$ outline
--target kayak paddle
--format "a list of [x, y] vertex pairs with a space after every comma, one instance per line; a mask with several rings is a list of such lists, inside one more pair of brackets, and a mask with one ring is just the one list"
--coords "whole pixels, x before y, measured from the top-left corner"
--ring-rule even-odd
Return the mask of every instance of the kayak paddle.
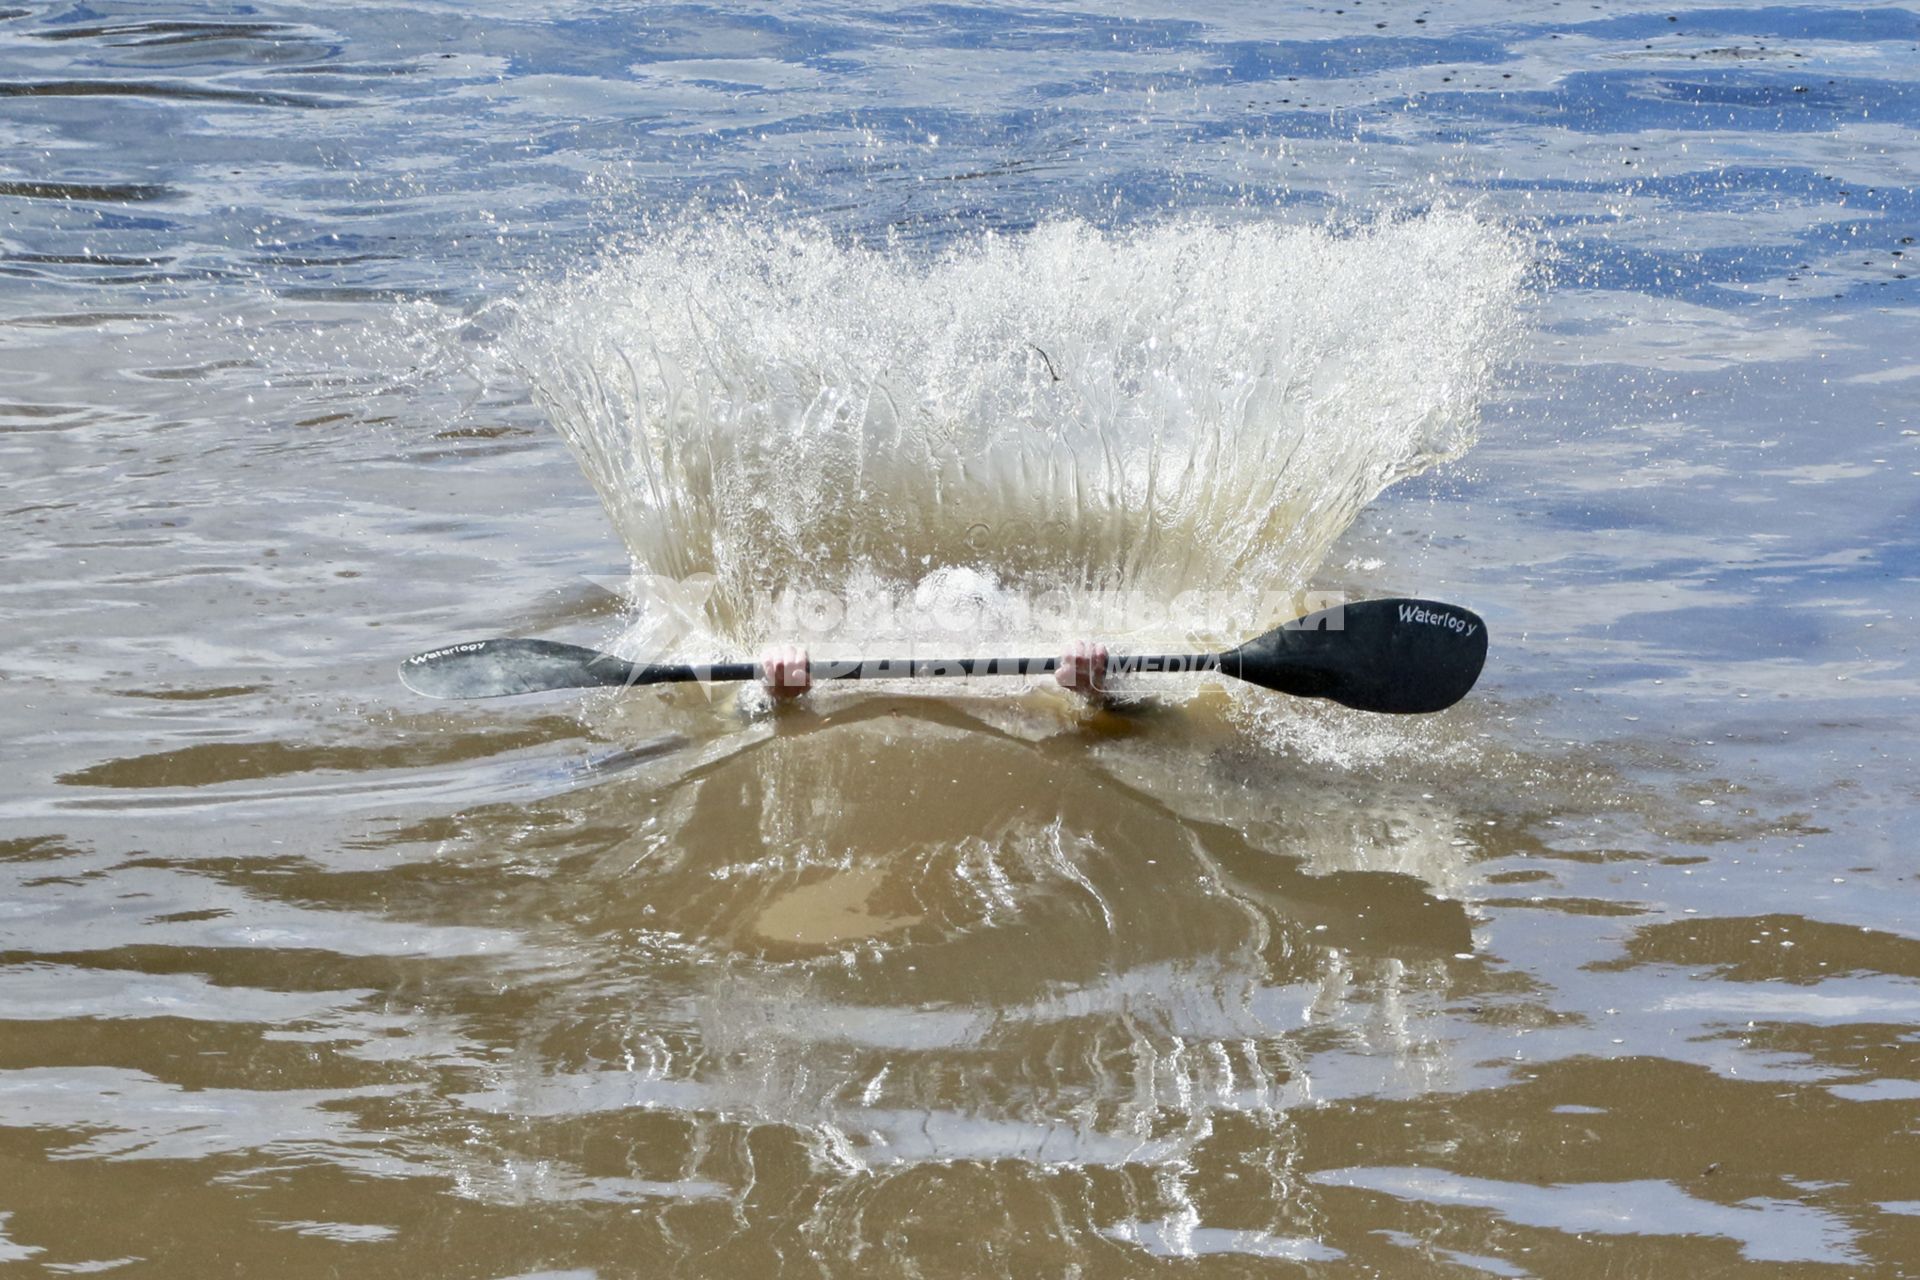
[[[1401, 714], [1434, 712], [1453, 705], [1474, 686], [1488, 651], [1485, 624], [1476, 614], [1457, 606], [1397, 597], [1363, 602], [1316, 612], [1219, 654], [1111, 656], [1107, 670], [1116, 674], [1216, 671], [1289, 695], [1324, 698], [1358, 710]], [[400, 664], [401, 682], [417, 693], [440, 699], [482, 698], [566, 689], [711, 681], [743, 681], [761, 678], [757, 662], [640, 664], [593, 649], [546, 640], [508, 638], [460, 643], [416, 655]], [[813, 680], [959, 676], [1029, 676], [1053, 672], [1059, 659], [1046, 658], [883, 659], [816, 661], [809, 668]]]

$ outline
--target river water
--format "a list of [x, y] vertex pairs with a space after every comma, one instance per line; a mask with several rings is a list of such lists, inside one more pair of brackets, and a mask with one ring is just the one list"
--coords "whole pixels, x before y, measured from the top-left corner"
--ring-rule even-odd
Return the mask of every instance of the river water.
[[[0, 9], [0, 612], [0, 1270], [29, 1274], [480, 1276], [1889, 1275], [1920, 1273], [1920, 880], [1912, 726], [1920, 460], [1920, 14], [1904, 6], [1648, 8], [1627, 3], [1260, 6], [687, 5], [22, 3]], [[776, 715], [722, 686], [433, 704], [397, 683], [400, 658], [456, 639], [528, 634], [691, 660], [799, 640], [819, 654], [1229, 642], [1326, 600], [1400, 594], [1459, 602], [1488, 619], [1493, 655], [1474, 695], [1436, 717], [1380, 718], [1207, 680], [1139, 677], [1104, 714], [1019, 680], [832, 688]]]

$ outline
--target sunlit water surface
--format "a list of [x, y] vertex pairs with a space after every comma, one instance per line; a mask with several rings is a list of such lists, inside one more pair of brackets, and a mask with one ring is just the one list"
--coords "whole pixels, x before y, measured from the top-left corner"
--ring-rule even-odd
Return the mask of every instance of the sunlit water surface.
[[[1920, 1266], [1920, 946], [1912, 737], [1920, 352], [1920, 14], [1903, 7], [1350, 4], [1337, 8], [436, 5], [0, 7], [0, 716], [0, 1270], [178, 1275], [1900, 1275]], [[1438, 717], [1389, 721], [1203, 680], [1139, 681], [1110, 715], [1018, 681], [834, 689], [776, 717], [720, 688], [435, 705], [396, 683], [399, 658], [457, 638], [525, 633], [691, 659], [799, 637], [822, 653], [1227, 642], [1333, 593], [1453, 599], [1488, 618], [1494, 656], [1475, 696]]]

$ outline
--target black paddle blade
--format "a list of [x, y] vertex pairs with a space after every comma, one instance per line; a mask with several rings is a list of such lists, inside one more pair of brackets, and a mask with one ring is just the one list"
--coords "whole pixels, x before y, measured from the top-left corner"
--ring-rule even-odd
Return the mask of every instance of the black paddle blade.
[[1360, 602], [1322, 611], [1260, 636], [1220, 656], [1220, 671], [1289, 695], [1325, 698], [1362, 711], [1406, 714], [1434, 712], [1451, 706], [1471, 690], [1484, 665], [1487, 649], [1486, 625], [1476, 614], [1456, 606], [1414, 599], [1396, 598]]
[[545, 640], [512, 638], [482, 640], [451, 645], [407, 658], [400, 666], [400, 679], [411, 690], [433, 698], [452, 699], [493, 697], [554, 690], [620, 685], [634, 682], [642, 674], [623, 659], [588, 648]]

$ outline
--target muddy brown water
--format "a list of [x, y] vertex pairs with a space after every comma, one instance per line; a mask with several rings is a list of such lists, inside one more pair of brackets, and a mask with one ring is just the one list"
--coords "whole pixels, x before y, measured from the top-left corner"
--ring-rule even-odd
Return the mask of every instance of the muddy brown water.
[[[1577, 459], [1542, 466], [1524, 399], [1501, 411], [1480, 486], [1523, 456], [1537, 486], [1524, 497], [1388, 495], [1344, 540], [1335, 567], [1400, 555], [1425, 568], [1423, 588], [1481, 606], [1496, 631], [1495, 663], [1477, 696], [1441, 716], [1394, 722], [1203, 686], [1088, 718], [1045, 690], [983, 683], [960, 692], [834, 690], [770, 719], [694, 690], [439, 706], [396, 684], [394, 659], [491, 618], [500, 630], [606, 637], [616, 604], [571, 566], [619, 567], [594, 503], [556, 440], [524, 425], [446, 438], [402, 422], [372, 459], [360, 420], [249, 427], [239, 375], [183, 368], [206, 416], [166, 422], [176, 383], [139, 354], [108, 375], [134, 391], [8, 441], [40, 471], [10, 485], [4, 949], [0, 949], [0, 1176], [11, 1265], [117, 1262], [149, 1274], [1064, 1274], [1218, 1273], [1896, 1274], [1920, 1247], [1913, 1137], [1919, 969], [1897, 684], [1848, 690], [1852, 642], [1775, 633], [1801, 650], [1767, 673], [1679, 642], [1613, 693], [1595, 664], [1646, 661], [1641, 643], [1580, 627], [1594, 591], [1631, 597], [1642, 584], [1588, 586], [1590, 530], [1555, 531], [1527, 507], [1585, 492]], [[1576, 567], [1502, 562], [1489, 509]], [[1721, 535], [1678, 532], [1622, 555], [1698, 554]], [[1383, 592], [1395, 575], [1352, 568], [1326, 585]], [[1624, 610], [1629, 637], [1676, 615]], [[35, 331], [50, 363], [72, 349]]]
[[[1911, 286], [1912, 15], [1899, 7], [1525, 14], [1457, 4], [1380, 35], [1371, 15], [1066, 16], [1073, 51], [1040, 19], [961, 11], [763, 18], [700, 6], [630, 21], [572, 5], [409, 8], [229, 19], [0, 8], [0, 121], [22, 145], [0, 163], [0, 1274], [201, 1276], [1894, 1276], [1920, 1273], [1920, 829], [1914, 754], [1920, 319]], [[599, 246], [607, 206], [678, 207], [740, 184], [873, 244], [1029, 231], [1037, 209], [1151, 222], [1169, 209], [1299, 225], [1438, 182], [1529, 248], [1505, 369], [1471, 408], [1478, 442], [1443, 467], [1360, 451], [1361, 479], [1288, 489], [1289, 519], [1331, 545], [1288, 588], [1457, 600], [1487, 617], [1494, 649], [1480, 689], [1443, 715], [1392, 721], [1199, 681], [1155, 683], [1110, 715], [1017, 682], [828, 690], [775, 717], [700, 688], [437, 705], [397, 683], [406, 654], [487, 633], [624, 644], [631, 550], [563, 441], [554, 385], [449, 375], [440, 346], [501, 342], [488, 306]], [[1482, 384], [1442, 359], [1448, 291], [1354, 233], [1320, 240], [1296, 299], [1356, 303], [1395, 368], [1323, 363], [1291, 403], [1404, 406]], [[1085, 334], [1044, 354], [994, 349], [1044, 410], [1104, 354]], [[699, 332], [738, 368], [789, 333], [779, 308]], [[1465, 276], [1490, 240], [1411, 215], [1409, 225]], [[1116, 259], [1179, 277], [1214, 238]], [[885, 280], [846, 309], [877, 332], [904, 308]], [[1308, 524], [1401, 470], [1415, 472], [1333, 528]], [[1319, 419], [1329, 454], [1393, 414]], [[1179, 310], [1173, 288], [1125, 307], [1127, 323]], [[722, 519], [701, 532], [720, 551], [760, 545]], [[1167, 535], [1164, 565], [1219, 557]], [[1044, 89], [1068, 115], [1021, 116]], [[815, 521], [860, 532], [856, 505]]]

